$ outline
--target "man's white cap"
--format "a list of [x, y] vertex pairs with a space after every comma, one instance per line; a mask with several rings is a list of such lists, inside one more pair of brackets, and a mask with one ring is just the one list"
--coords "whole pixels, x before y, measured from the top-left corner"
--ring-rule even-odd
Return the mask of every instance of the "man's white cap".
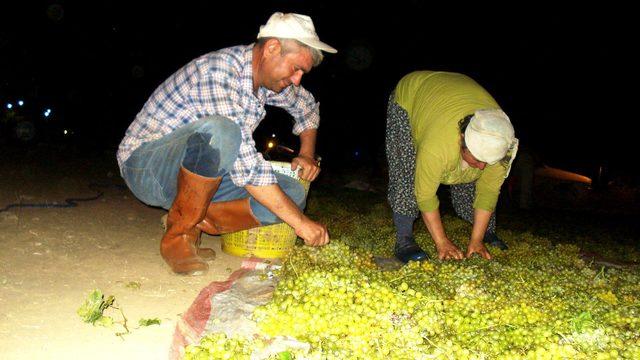
[[290, 39], [295, 39], [308, 46], [317, 49], [330, 53], [337, 53], [336, 49], [321, 41], [316, 33], [312, 20], [309, 16], [292, 13], [283, 14], [282, 12], [275, 12], [269, 19], [265, 25], [261, 26], [257, 38], [272, 37]]
[[514, 129], [507, 115], [501, 109], [493, 109], [491, 110], [479, 110], [475, 112], [468, 125], [465, 131], [464, 138], [467, 147], [473, 156], [478, 160], [491, 165], [496, 163], [505, 157], [511, 149], [511, 161], [515, 157], [517, 150], [518, 140], [515, 136]]

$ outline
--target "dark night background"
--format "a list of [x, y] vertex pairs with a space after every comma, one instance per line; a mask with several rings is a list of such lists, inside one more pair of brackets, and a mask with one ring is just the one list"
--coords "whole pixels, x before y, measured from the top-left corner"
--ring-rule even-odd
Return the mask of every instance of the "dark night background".
[[[62, 143], [82, 148], [113, 153], [130, 122], [156, 87], [180, 67], [201, 54], [221, 48], [253, 42], [259, 28], [274, 11], [297, 12], [312, 16], [321, 39], [339, 50], [337, 55], [328, 54], [322, 64], [303, 79], [303, 85], [320, 100], [322, 121], [318, 149], [328, 170], [358, 166], [375, 169], [384, 163], [383, 142], [386, 98], [397, 81], [407, 72], [423, 69], [461, 72], [471, 76], [491, 93], [510, 116], [523, 147], [531, 150], [546, 163], [590, 175], [603, 164], [611, 174], [630, 176], [637, 181], [634, 165], [632, 124], [636, 121], [628, 89], [637, 59], [632, 48], [637, 47], [630, 11], [609, 3], [590, 7], [583, 4], [563, 7], [537, 2], [511, 7], [482, 5], [473, 7], [457, 2], [446, 5], [427, 1], [356, 2], [284, 1], [238, 2], [222, 6], [219, 1], [142, 2], [128, 1], [45, 1], [1, 6], [0, 41], [0, 98], [2, 105], [22, 99], [33, 109], [30, 116], [36, 124], [36, 136], [26, 146], [41, 142]], [[272, 109], [255, 135], [260, 147], [264, 136], [275, 131], [285, 144], [295, 147], [286, 113]], [[0, 143], [12, 143], [6, 125]], [[44, 120], [41, 111], [49, 106], [53, 114]]]

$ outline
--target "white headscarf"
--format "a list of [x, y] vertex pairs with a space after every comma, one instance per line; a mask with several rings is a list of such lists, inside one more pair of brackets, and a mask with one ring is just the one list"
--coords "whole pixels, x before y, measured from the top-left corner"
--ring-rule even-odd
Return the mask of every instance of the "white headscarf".
[[492, 165], [503, 159], [509, 152], [511, 157], [505, 178], [509, 174], [512, 163], [515, 158], [518, 148], [519, 141], [515, 136], [514, 129], [507, 115], [501, 109], [492, 109], [488, 110], [477, 110], [471, 119], [465, 131], [465, 144], [473, 156], [478, 160], [486, 163]]

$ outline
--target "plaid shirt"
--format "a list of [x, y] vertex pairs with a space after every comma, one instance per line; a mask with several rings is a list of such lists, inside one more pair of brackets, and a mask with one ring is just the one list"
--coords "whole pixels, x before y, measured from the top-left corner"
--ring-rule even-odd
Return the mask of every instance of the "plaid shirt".
[[242, 139], [238, 156], [230, 173], [230, 177], [235, 185], [241, 187], [248, 185], [262, 186], [277, 183], [270, 164], [257, 152], [252, 134], [266, 114], [265, 104], [276, 106], [284, 109], [294, 117], [293, 134], [298, 135], [305, 130], [318, 128], [319, 124], [319, 105], [311, 94], [302, 87], [291, 85], [279, 94], [260, 86], [255, 96], [253, 92], [252, 63], [252, 45], [227, 48], [212, 52], [193, 60], [175, 73], [156, 89], [127, 130], [117, 152], [118, 163], [121, 169], [125, 162], [137, 147], [144, 143], [158, 139], [187, 124], [209, 115], [221, 115], [230, 119], [240, 126]]

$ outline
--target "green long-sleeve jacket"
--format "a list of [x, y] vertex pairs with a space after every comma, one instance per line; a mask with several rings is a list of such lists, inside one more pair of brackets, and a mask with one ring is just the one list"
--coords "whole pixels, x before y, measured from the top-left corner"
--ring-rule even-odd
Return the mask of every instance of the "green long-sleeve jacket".
[[408, 112], [416, 155], [415, 192], [419, 209], [423, 212], [430, 212], [440, 207], [436, 193], [440, 184], [458, 184], [476, 181], [476, 192], [473, 208], [494, 211], [507, 169], [500, 163], [486, 166], [484, 170], [463, 166], [461, 155], [461, 140], [459, 126], [460, 120], [480, 109], [499, 109], [500, 107], [490, 94], [472, 79], [464, 75], [455, 73], [427, 71], [416, 71], [402, 77], [395, 90], [395, 101]]

